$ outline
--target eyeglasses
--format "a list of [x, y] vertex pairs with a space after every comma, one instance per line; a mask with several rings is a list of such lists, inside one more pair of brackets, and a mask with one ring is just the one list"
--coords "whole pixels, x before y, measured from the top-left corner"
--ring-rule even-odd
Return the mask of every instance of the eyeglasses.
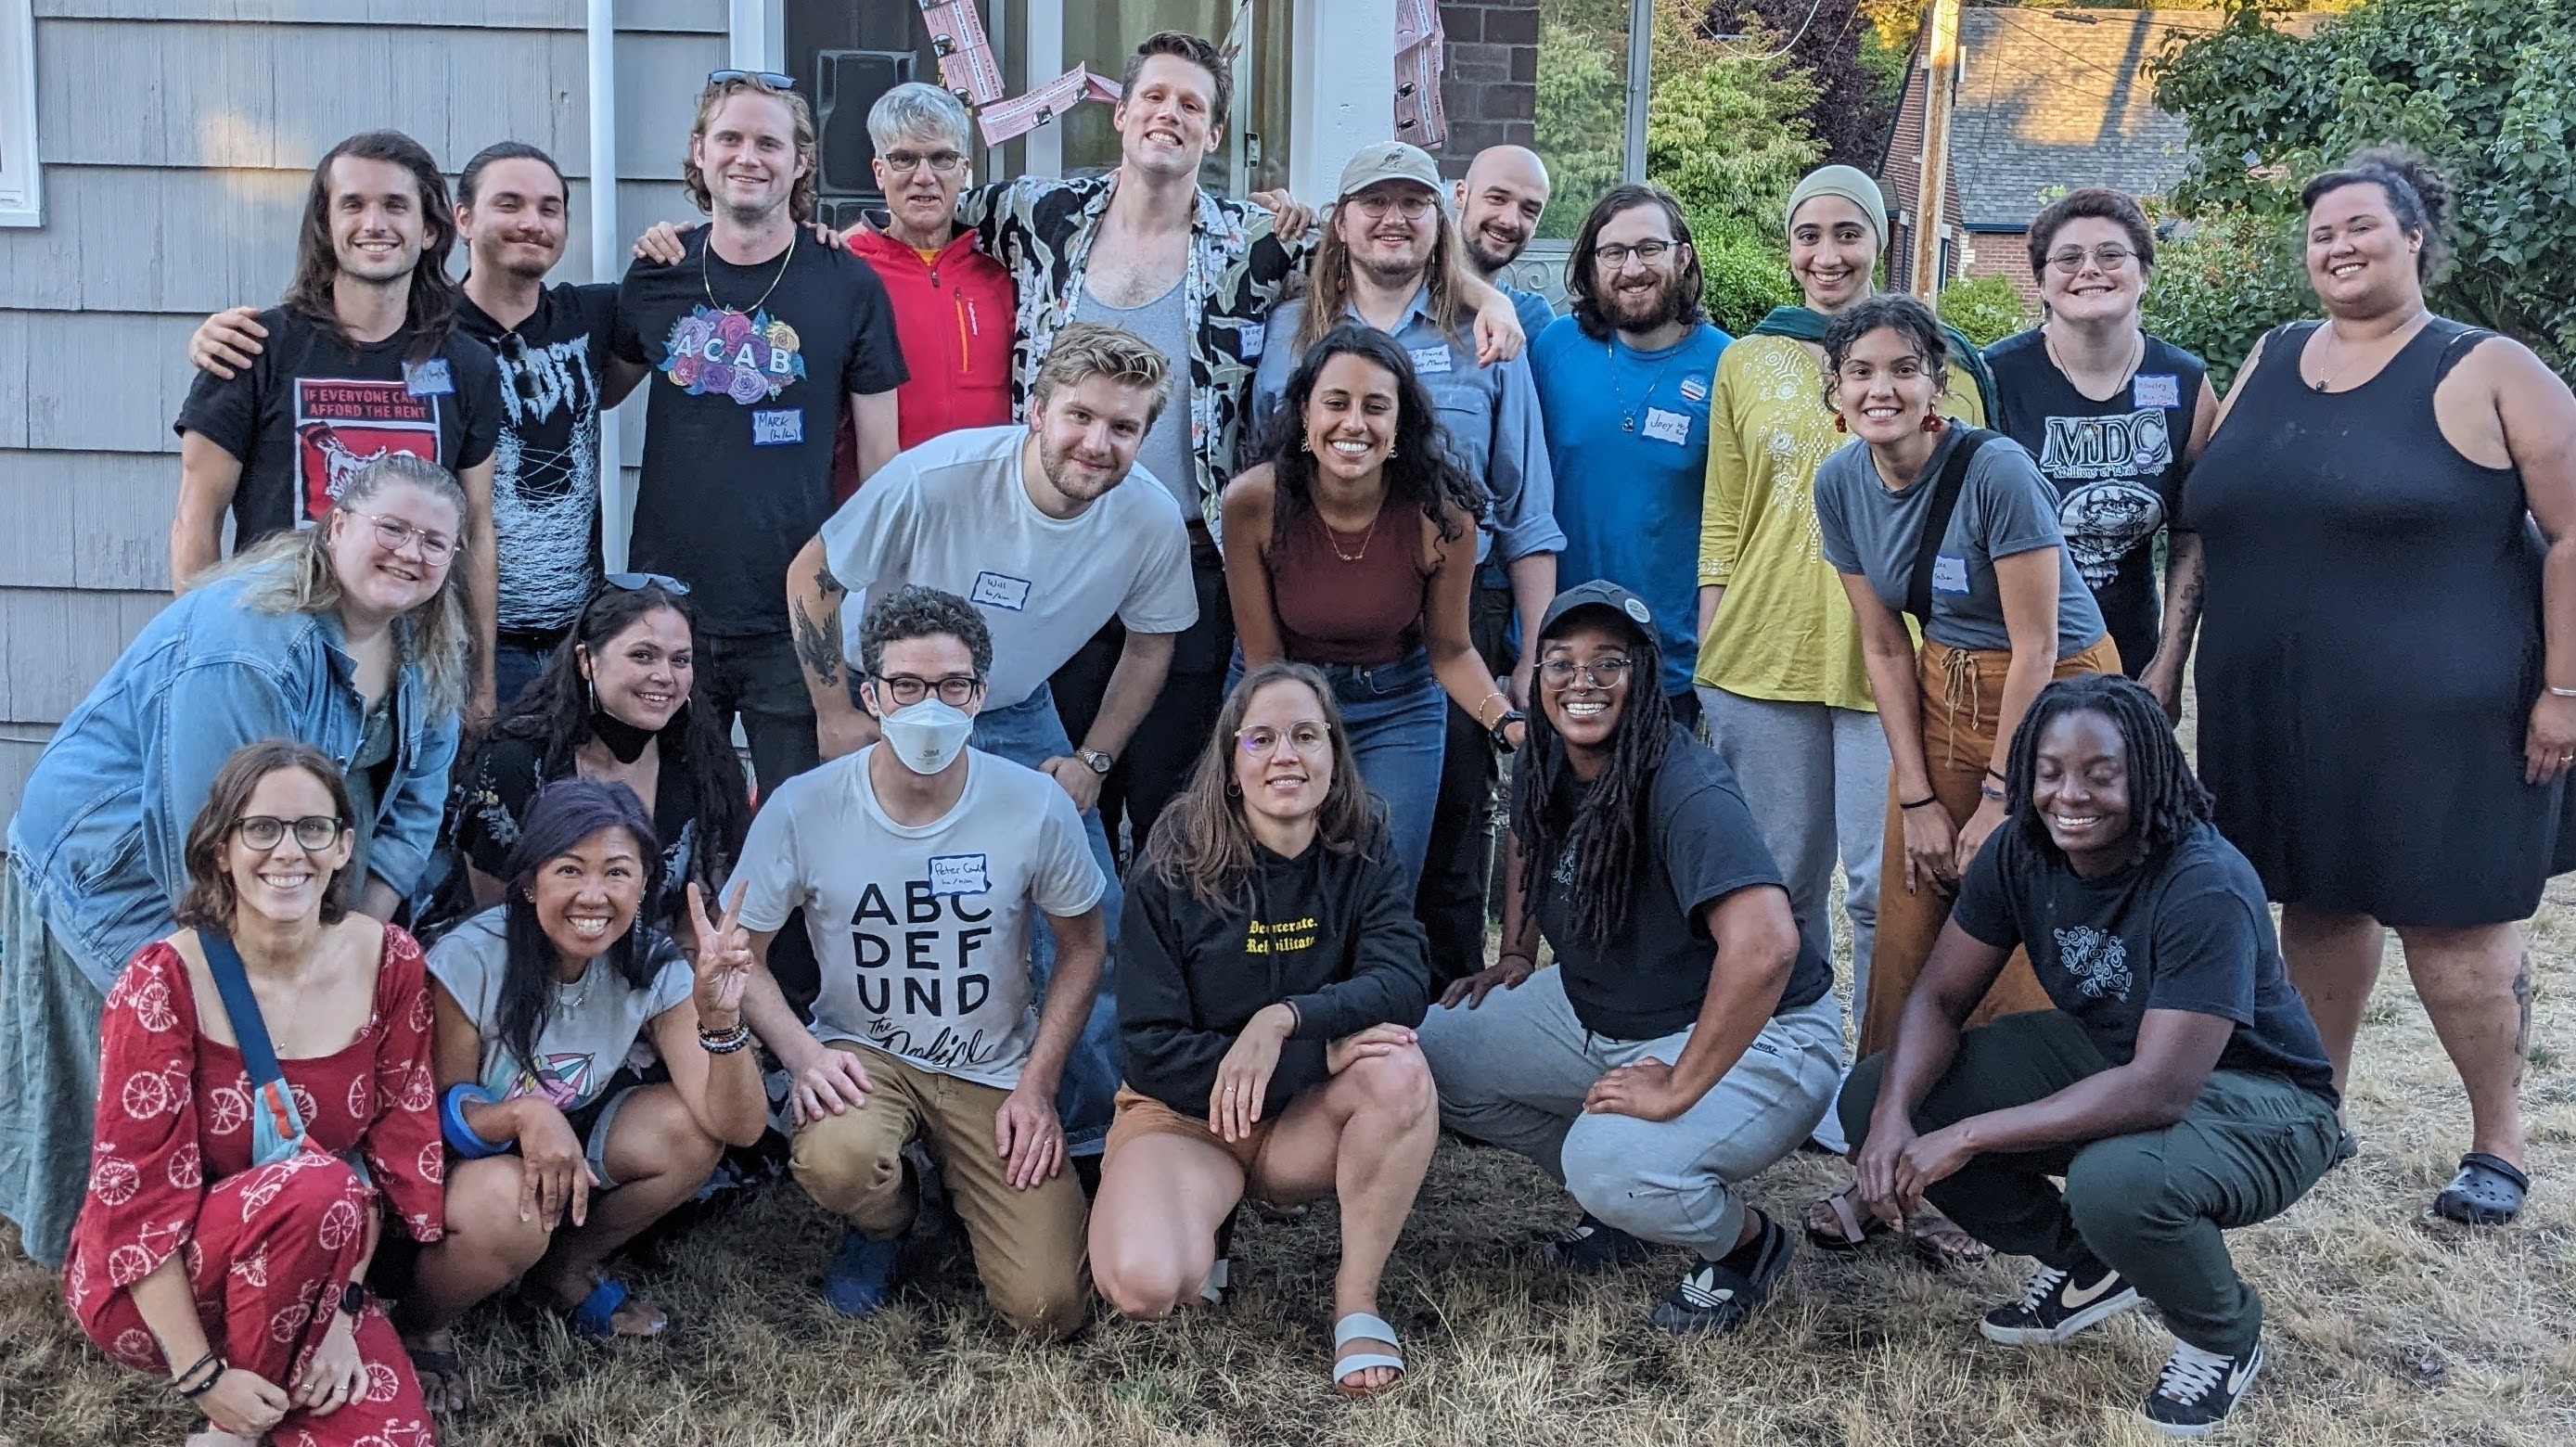
[[792, 76], [775, 71], [722, 68], [708, 72], [707, 84], [713, 86], [746, 79], [755, 80], [774, 89], [792, 90], [796, 83]]
[[1373, 219], [1382, 219], [1391, 209], [1409, 221], [1418, 220], [1430, 213], [1436, 203], [1435, 198], [1417, 191], [1410, 191], [1402, 193], [1370, 192], [1351, 198], [1349, 202], [1362, 214]]
[[639, 592], [649, 587], [657, 587], [674, 596], [685, 597], [691, 593], [690, 585], [669, 575], [653, 572], [619, 572], [607, 574], [601, 579], [604, 586], [627, 592]]
[[298, 845], [309, 852], [327, 848], [337, 840], [345, 825], [335, 816], [305, 816], [291, 820], [270, 816], [244, 816], [234, 821], [233, 827], [244, 844], [256, 851], [274, 849], [291, 831]]
[[955, 151], [944, 150], [926, 154], [907, 151], [882, 152], [878, 158], [891, 172], [901, 175], [909, 175], [926, 165], [933, 173], [943, 176], [954, 174], [963, 166], [966, 157]]
[[1548, 686], [1559, 689], [1571, 686], [1579, 673], [1588, 687], [1610, 688], [1628, 675], [1634, 663], [1629, 657], [1613, 655], [1594, 659], [1585, 664], [1562, 658], [1546, 660], [1539, 667], [1539, 673]]
[[1623, 270], [1631, 257], [1650, 267], [1661, 262], [1664, 257], [1678, 249], [1678, 243], [1659, 240], [1648, 240], [1631, 245], [1609, 244], [1595, 246], [1591, 252], [1596, 264], [1613, 272]]
[[1271, 756], [1283, 741], [1299, 756], [1310, 758], [1322, 757], [1329, 749], [1332, 740], [1329, 728], [1320, 722], [1300, 722], [1284, 731], [1271, 726], [1255, 726], [1239, 730], [1234, 737], [1245, 754], [1258, 758]]
[[2052, 253], [2048, 259], [2051, 267], [2062, 274], [2073, 275], [2080, 273], [2088, 255], [2100, 272], [2109, 273], [2121, 271], [2136, 254], [2127, 248], [2113, 244], [2105, 244], [2089, 249], [2071, 247]]
[[897, 707], [907, 707], [918, 703], [935, 692], [941, 701], [953, 707], [962, 707], [970, 702], [984, 681], [975, 675], [950, 675], [934, 681], [915, 675], [878, 675], [878, 685]]
[[398, 553], [416, 544], [424, 562], [434, 565], [442, 564], [449, 560], [457, 546], [456, 540], [444, 534], [421, 529], [402, 519], [387, 515], [353, 511], [353, 515], [367, 519], [373, 524], [378, 541], [388, 551]]

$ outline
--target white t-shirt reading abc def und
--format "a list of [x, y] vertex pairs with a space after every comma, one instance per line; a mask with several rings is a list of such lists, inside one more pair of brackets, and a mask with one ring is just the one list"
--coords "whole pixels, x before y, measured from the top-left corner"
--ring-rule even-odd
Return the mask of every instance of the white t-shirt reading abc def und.
[[1081, 914], [1098, 904], [1106, 886], [1069, 796], [1045, 774], [969, 749], [966, 788], [946, 816], [922, 826], [899, 825], [884, 812], [868, 778], [873, 745], [779, 784], [751, 824], [738, 873], [749, 881], [740, 922], [754, 931], [776, 930], [801, 906], [821, 975], [812, 1031], [818, 1040], [861, 1042], [929, 1070], [1005, 1090], [1013, 1088], [1033, 1045], [1037, 1022], [1029, 965], [1030, 909], [1061, 917]]
[[1024, 701], [1115, 615], [1133, 633], [1177, 633], [1198, 620], [1187, 533], [1178, 506], [1163, 485], [1138, 468], [1073, 519], [1051, 519], [1030, 500], [1021, 478], [1021, 456], [1031, 432], [1023, 425], [947, 432], [897, 456], [833, 514], [821, 530], [828, 567], [851, 596], [845, 617], [861, 617], [865, 599], [911, 583], [963, 596], [980, 609], [992, 634], [994, 654], [985, 709], [1000, 710]]

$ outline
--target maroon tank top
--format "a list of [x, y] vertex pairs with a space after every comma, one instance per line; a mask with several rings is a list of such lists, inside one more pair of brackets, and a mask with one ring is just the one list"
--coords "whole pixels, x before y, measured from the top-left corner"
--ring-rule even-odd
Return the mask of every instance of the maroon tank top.
[[1273, 539], [1268, 555], [1272, 594], [1286, 658], [1294, 661], [1318, 664], [1381, 665], [1407, 658], [1419, 647], [1429, 581], [1421, 565], [1420, 508], [1389, 496], [1370, 530], [1346, 534], [1328, 528], [1317, 510], [1302, 508]]

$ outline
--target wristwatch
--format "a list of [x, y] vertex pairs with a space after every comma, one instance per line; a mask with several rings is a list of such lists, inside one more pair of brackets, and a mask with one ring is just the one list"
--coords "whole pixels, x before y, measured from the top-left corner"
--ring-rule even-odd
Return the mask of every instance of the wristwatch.
[[1110, 753], [1086, 748], [1075, 749], [1074, 756], [1096, 775], [1104, 776], [1112, 770], [1114, 759]]
[[366, 1295], [364, 1286], [357, 1281], [353, 1280], [345, 1286], [340, 1298], [338, 1310], [355, 1321], [363, 1311]]
[[1516, 722], [1526, 722], [1527, 715], [1518, 708], [1507, 708], [1495, 721], [1489, 730], [1492, 741], [1498, 751], [1507, 754], [1515, 750], [1507, 734], [1508, 726]]

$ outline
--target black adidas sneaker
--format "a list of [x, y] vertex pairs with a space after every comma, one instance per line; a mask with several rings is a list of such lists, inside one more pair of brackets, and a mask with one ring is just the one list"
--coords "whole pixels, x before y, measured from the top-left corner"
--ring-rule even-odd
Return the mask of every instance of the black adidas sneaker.
[[1651, 1248], [1644, 1241], [1605, 1223], [1587, 1212], [1582, 1215], [1577, 1225], [1550, 1242], [1547, 1249], [1548, 1258], [1560, 1266], [1588, 1274], [1604, 1273], [1644, 1258]]
[[1761, 1228], [1757, 1237], [1720, 1260], [1700, 1260], [1650, 1313], [1651, 1326], [1679, 1334], [1728, 1334], [1737, 1330], [1766, 1299], [1791, 1262], [1792, 1244], [1788, 1231], [1766, 1214], [1755, 1212]]
[[2245, 1353], [2231, 1356], [2207, 1351], [2178, 1340], [2159, 1376], [2158, 1384], [2141, 1405], [2141, 1413], [2155, 1430], [2172, 1437], [2199, 1437], [2215, 1429], [2239, 1404], [2267, 1359], [2259, 1341]]
[[2108, 1317], [2141, 1305], [2142, 1297], [2117, 1271], [2096, 1263], [2093, 1281], [2079, 1282], [2073, 1273], [2043, 1266], [2030, 1278], [2021, 1301], [1987, 1312], [1979, 1328], [1987, 1339], [2003, 1344], [2028, 1346], [2060, 1343]]

